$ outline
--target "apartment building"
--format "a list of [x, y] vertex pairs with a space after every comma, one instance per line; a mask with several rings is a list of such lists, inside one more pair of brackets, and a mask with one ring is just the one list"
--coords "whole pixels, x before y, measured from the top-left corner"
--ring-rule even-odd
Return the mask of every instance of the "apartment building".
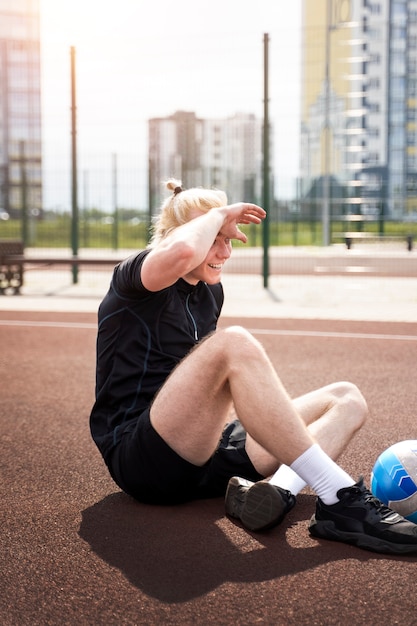
[[224, 119], [199, 119], [194, 112], [178, 111], [169, 117], [150, 119], [148, 123], [149, 135], [149, 177], [150, 205], [153, 212], [159, 207], [166, 194], [163, 182], [171, 176], [181, 179], [185, 187], [201, 186], [225, 190], [231, 203], [242, 200], [260, 202], [262, 177], [262, 123], [252, 114], [240, 113]]
[[22, 217], [22, 212], [38, 215], [42, 207], [42, 160], [41, 137], [41, 96], [39, 13], [39, 0], [0, 0], [0, 209], [4, 216]]
[[320, 206], [330, 203], [330, 215], [335, 216], [348, 213], [402, 219], [417, 217], [417, 0], [303, 0], [303, 9], [301, 158], [300, 172], [303, 197], [311, 201], [314, 196]]

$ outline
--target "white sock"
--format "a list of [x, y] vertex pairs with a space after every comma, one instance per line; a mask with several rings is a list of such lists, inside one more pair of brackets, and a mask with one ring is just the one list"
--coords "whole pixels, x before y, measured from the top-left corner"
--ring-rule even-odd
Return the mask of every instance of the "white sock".
[[283, 464], [279, 468], [271, 478], [269, 482], [274, 485], [278, 486], [291, 492], [295, 496], [308, 484], [301, 478], [288, 466]]
[[318, 444], [314, 444], [308, 449], [293, 462], [290, 467], [297, 474], [313, 489], [321, 500], [326, 504], [331, 505], [338, 501], [337, 493], [339, 489], [349, 487], [356, 482], [324, 452]]

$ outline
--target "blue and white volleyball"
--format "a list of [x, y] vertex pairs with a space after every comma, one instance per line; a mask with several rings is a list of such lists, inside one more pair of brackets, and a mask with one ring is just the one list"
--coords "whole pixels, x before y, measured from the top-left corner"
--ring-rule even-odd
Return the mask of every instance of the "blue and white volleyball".
[[385, 504], [412, 522], [417, 523], [417, 440], [405, 440], [391, 446], [381, 453], [376, 461], [371, 474], [371, 490], [374, 495]]

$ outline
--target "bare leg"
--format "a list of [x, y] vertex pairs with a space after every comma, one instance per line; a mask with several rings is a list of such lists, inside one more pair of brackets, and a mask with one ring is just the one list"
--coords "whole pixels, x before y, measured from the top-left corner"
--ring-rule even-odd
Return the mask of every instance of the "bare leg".
[[[312, 437], [333, 460], [337, 459], [358, 430], [362, 427], [367, 415], [367, 408], [365, 400], [356, 386], [348, 382], [338, 382], [326, 386], [299, 397], [293, 400], [294, 406], [306, 424]], [[246, 447], [248, 454], [259, 473], [265, 476], [271, 475], [277, 470], [279, 462], [248, 435]]]
[[[277, 460], [273, 457], [248, 435], [246, 446], [248, 453], [258, 471], [266, 476], [273, 474], [270, 480], [258, 482], [249, 489], [249, 484], [236, 476], [230, 481], [226, 496], [226, 512], [233, 517], [238, 517], [247, 528], [254, 530], [268, 528], [280, 522], [288, 511], [295, 503], [294, 497], [307, 485], [307, 476], [312, 471], [316, 476], [316, 489], [320, 489], [320, 497], [328, 504], [334, 504], [338, 499], [338, 489], [351, 486], [354, 481], [337, 466], [333, 466], [331, 480], [327, 472], [329, 457], [335, 461], [365, 420], [367, 409], [366, 404], [359, 390], [350, 383], [343, 382], [332, 384], [295, 399], [293, 402], [305, 422], [310, 433], [327, 456], [320, 458], [315, 456], [316, 452], [312, 447], [296, 461], [291, 468], [284, 464], [277, 469]], [[295, 465], [301, 469], [302, 477], [295, 469]], [[323, 462], [323, 472], [319, 466]]]
[[251, 436], [275, 461], [275, 468], [279, 461], [289, 465], [315, 443], [305, 424], [313, 417], [305, 407], [305, 419], [301, 417], [296, 403], [290, 399], [260, 343], [244, 329], [239, 327], [230, 327], [211, 336], [195, 349], [173, 372], [156, 397], [151, 410], [151, 421], [155, 429], [168, 444], [185, 459], [197, 465], [203, 465], [215, 450], [232, 405], [246, 430]]

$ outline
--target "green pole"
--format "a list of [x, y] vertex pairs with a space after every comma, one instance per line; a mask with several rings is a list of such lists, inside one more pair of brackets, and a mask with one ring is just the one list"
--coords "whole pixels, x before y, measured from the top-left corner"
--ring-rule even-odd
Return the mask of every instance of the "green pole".
[[324, 154], [323, 196], [322, 219], [322, 246], [329, 246], [330, 242], [330, 148], [330, 85], [331, 43], [330, 39], [331, 27], [331, 22], [332, 0], [327, 0], [326, 9], [325, 53], [325, 118], [324, 129], [325, 133]]
[[[78, 187], [77, 180], [77, 140], [76, 107], [76, 89], [75, 66], [75, 47], [70, 47], [71, 65], [71, 137], [72, 173], [72, 186], [71, 190], [72, 202], [71, 242], [73, 256], [78, 256], [79, 238], [79, 216], [77, 191]], [[73, 283], [78, 283], [78, 265], [74, 264], [72, 267]]]
[[380, 193], [379, 219], [379, 235], [382, 236], [384, 235], [385, 227], [385, 212], [386, 194], [386, 190], [385, 175], [384, 174], [381, 176]]
[[147, 236], [149, 242], [152, 234], [152, 223], [154, 207], [153, 179], [154, 170], [153, 167], [153, 162], [151, 157], [149, 157], [148, 162], [148, 213]]
[[83, 176], [83, 241], [82, 245], [85, 247], [89, 247], [89, 229], [88, 200], [88, 171], [84, 169]]
[[29, 242], [28, 229], [28, 215], [27, 192], [26, 160], [25, 153], [25, 142], [20, 140], [19, 145], [19, 159], [20, 171], [21, 193], [21, 212], [22, 220], [21, 224], [22, 228], [22, 237], [23, 247], [26, 248]]
[[263, 222], [263, 282], [264, 288], [268, 288], [269, 276], [269, 230], [270, 218], [269, 214], [270, 204], [270, 188], [269, 165], [269, 105], [268, 82], [268, 52], [269, 38], [268, 34], [264, 34], [264, 109], [263, 132], [263, 207], [266, 212], [266, 217]]
[[117, 186], [117, 155], [113, 153], [112, 158], [112, 177], [113, 199], [113, 248], [116, 252], [118, 250], [119, 236], [119, 218], [118, 209]]

